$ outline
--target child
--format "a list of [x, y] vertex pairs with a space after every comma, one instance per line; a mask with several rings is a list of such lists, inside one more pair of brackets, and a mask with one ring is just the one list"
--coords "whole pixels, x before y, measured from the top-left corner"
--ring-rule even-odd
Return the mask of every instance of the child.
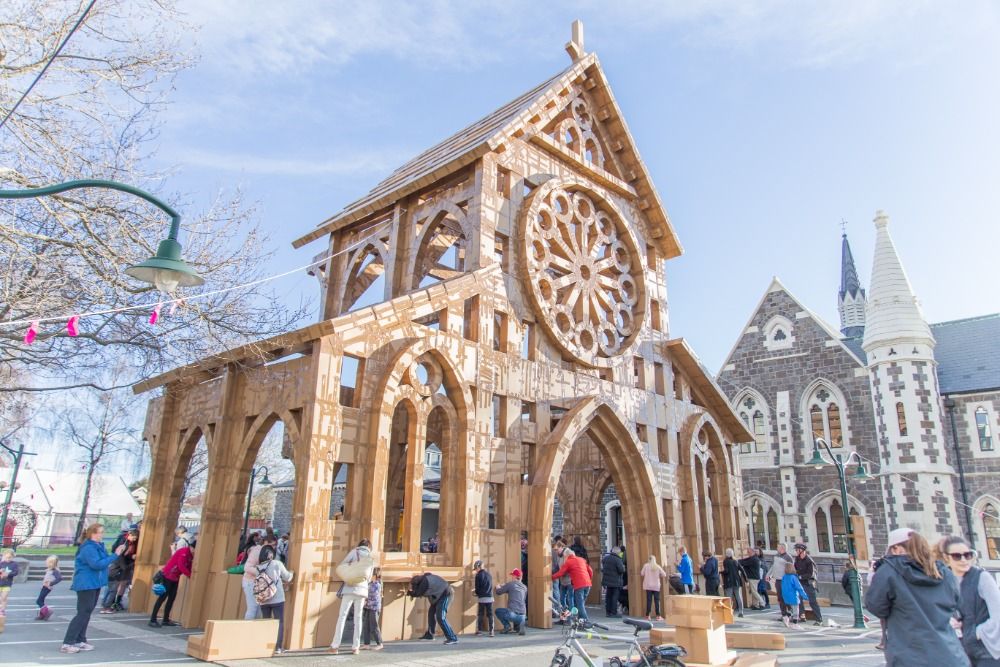
[[803, 600], [807, 599], [807, 595], [799, 579], [796, 575], [795, 566], [793, 563], [786, 563], [785, 568], [785, 575], [781, 580], [781, 587], [782, 599], [785, 606], [782, 607], [782, 619], [786, 627], [790, 627], [790, 621], [793, 623], [798, 623], [798, 617], [791, 618], [791, 610], [797, 610], [800, 604]]
[[19, 573], [19, 568], [17, 564], [14, 560], [14, 550], [7, 549], [3, 551], [0, 557], [0, 617], [5, 617], [7, 603], [13, 580]]
[[51, 610], [45, 603], [46, 596], [51, 592], [52, 588], [62, 580], [62, 576], [59, 567], [59, 561], [58, 557], [54, 555], [50, 555], [46, 560], [46, 571], [44, 575], [40, 592], [36, 601], [39, 611], [35, 620], [48, 620], [52, 614]]
[[368, 648], [372, 639], [375, 643], [371, 650], [379, 651], [384, 649], [379, 626], [379, 614], [381, 610], [382, 600], [381, 568], [375, 567], [368, 585], [368, 596], [364, 603], [363, 620], [363, 647]]

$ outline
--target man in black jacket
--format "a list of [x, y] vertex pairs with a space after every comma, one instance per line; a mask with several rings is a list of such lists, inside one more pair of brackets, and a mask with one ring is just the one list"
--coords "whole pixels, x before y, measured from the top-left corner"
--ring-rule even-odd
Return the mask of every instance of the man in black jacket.
[[606, 589], [605, 604], [606, 616], [610, 618], [619, 618], [618, 609], [619, 594], [623, 585], [626, 570], [621, 555], [621, 549], [616, 546], [612, 551], [603, 557], [601, 565], [602, 573], [602, 582]]
[[740, 565], [747, 574], [750, 593], [750, 600], [752, 600], [751, 609], [764, 609], [764, 602], [758, 590], [758, 586], [761, 578], [762, 564], [760, 560], [756, 555], [755, 549], [747, 549], [747, 556], [739, 561]]
[[712, 552], [706, 550], [703, 554], [705, 561], [699, 569], [705, 580], [705, 595], [712, 596], [718, 596], [720, 581], [719, 564], [717, 559]]
[[746, 575], [739, 563], [734, 557], [734, 549], [726, 549], [722, 570], [723, 572], [722, 576], [725, 595], [733, 600], [736, 612], [738, 617], [743, 617], [742, 585], [746, 580]]
[[457, 644], [458, 640], [446, 618], [448, 607], [453, 597], [451, 588], [447, 581], [436, 575], [428, 573], [411, 577], [410, 590], [406, 593], [410, 597], [427, 597], [430, 603], [428, 610], [428, 629], [420, 639], [433, 640], [436, 627], [435, 622], [440, 625], [446, 637], [445, 645]]
[[[795, 569], [809, 602], [809, 606], [815, 617], [814, 625], [822, 625], [823, 621], [822, 613], [818, 604], [816, 584], [816, 566], [814, 561], [808, 553], [807, 545], [798, 542], [795, 546], [796, 556], [794, 560]], [[800, 620], [805, 620], [804, 604], [800, 604]]]

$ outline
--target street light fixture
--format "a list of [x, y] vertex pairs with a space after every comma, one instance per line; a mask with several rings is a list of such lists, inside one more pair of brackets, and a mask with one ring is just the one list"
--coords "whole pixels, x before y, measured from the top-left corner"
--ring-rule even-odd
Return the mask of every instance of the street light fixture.
[[[851, 463], [852, 458], [857, 458], [857, 469], [852, 476], [854, 480], [862, 483], [873, 478], [869, 474], [859, 455], [856, 451], [852, 451], [845, 460], [841, 454], [834, 454], [824, 439], [815, 437], [813, 455], [808, 464], [820, 470], [827, 465], [833, 465], [837, 471], [840, 485], [841, 497], [841, 504], [847, 536], [849, 557], [855, 566], [848, 574], [850, 582], [854, 607], [854, 629], [863, 629], [867, 627], [864, 618], [862, 607], [860, 577], [856, 566], [857, 556], [852, 523], [850, 518], [846, 479], [845, 467]], [[827, 461], [820, 452], [820, 444], [829, 455], [831, 460]]]
[[125, 269], [126, 274], [136, 279], [153, 285], [161, 292], [172, 295], [177, 287], [191, 287], [203, 285], [204, 280], [193, 268], [181, 259], [181, 246], [178, 241], [181, 216], [172, 207], [149, 193], [135, 187], [113, 181], [96, 179], [82, 179], [49, 186], [19, 190], [0, 190], [0, 199], [22, 199], [48, 196], [75, 189], [91, 188], [108, 189], [125, 192], [143, 199], [157, 207], [169, 215], [171, 219], [168, 237], [159, 243], [156, 254], [143, 262]]
[[258, 473], [263, 472], [263, 476], [259, 483], [262, 487], [271, 485], [272, 483], [268, 477], [268, 470], [267, 466], [258, 466], [251, 469], [249, 488], [247, 496], [247, 500], [244, 525], [243, 530], [243, 535], [244, 545], [248, 537], [248, 528], [250, 509], [254, 485]]

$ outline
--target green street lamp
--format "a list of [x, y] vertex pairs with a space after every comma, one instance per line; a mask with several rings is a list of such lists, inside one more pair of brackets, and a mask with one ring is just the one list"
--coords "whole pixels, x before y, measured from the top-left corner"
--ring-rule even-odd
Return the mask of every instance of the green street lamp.
[[272, 483], [268, 476], [268, 467], [263, 465], [262, 466], [252, 467], [250, 476], [245, 515], [245, 519], [243, 529], [243, 539], [244, 545], [249, 536], [248, 528], [253, 490], [256, 479], [259, 473], [263, 472], [263, 476], [259, 483], [261, 487], [270, 486]]
[[[860, 457], [856, 451], [852, 451], [845, 460], [841, 454], [834, 454], [824, 439], [815, 437], [813, 457], [806, 464], [821, 469], [827, 465], [832, 465], [836, 468], [839, 479], [841, 495], [841, 504], [847, 535], [849, 557], [856, 566], [848, 572], [854, 606], [854, 629], [863, 629], [867, 628], [862, 607], [860, 578], [856, 565], [857, 556], [852, 523], [850, 519], [845, 467], [850, 465], [852, 458], [857, 458], [857, 468], [851, 478], [859, 483], [863, 483], [873, 478], [868, 472]], [[831, 460], [825, 460], [820, 451], [820, 444], [829, 455]]]
[[82, 179], [49, 186], [19, 190], [0, 190], [0, 199], [22, 199], [49, 196], [76, 189], [90, 188], [109, 189], [125, 192], [141, 198], [157, 207], [169, 215], [171, 220], [168, 236], [159, 243], [156, 254], [143, 262], [125, 269], [126, 274], [136, 279], [153, 285], [162, 292], [172, 295], [178, 287], [192, 287], [202, 285], [204, 280], [193, 268], [181, 259], [181, 246], [178, 241], [181, 216], [172, 207], [149, 193], [135, 187], [113, 181], [94, 179]]

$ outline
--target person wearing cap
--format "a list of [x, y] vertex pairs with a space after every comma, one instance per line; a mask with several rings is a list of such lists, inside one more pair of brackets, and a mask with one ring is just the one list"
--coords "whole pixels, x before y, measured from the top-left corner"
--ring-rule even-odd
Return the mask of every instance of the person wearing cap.
[[[819, 606], [816, 585], [816, 564], [809, 554], [807, 546], [801, 542], [795, 545], [796, 556], [794, 560], [795, 570], [808, 600], [810, 609], [814, 616], [814, 625], [822, 625], [823, 621], [822, 613]], [[804, 603], [799, 604], [799, 620], [805, 620]]]
[[936, 560], [926, 539], [912, 529], [900, 528], [890, 532], [888, 538], [888, 553], [864, 596], [865, 607], [876, 616], [885, 620], [887, 629], [885, 651], [886, 665], [892, 667], [970, 667], [970, 662], [952, 625], [952, 620], [959, 608], [960, 602], [959, 588], [955, 577], [940, 561]]
[[474, 562], [474, 591], [478, 601], [477, 626], [475, 635], [480, 635], [488, 630], [490, 638], [494, 636], [494, 621], [493, 610], [494, 596], [492, 575], [484, 569], [481, 559]]
[[496, 596], [507, 594], [507, 606], [496, 609], [496, 618], [499, 619], [504, 628], [501, 634], [509, 634], [516, 632], [520, 635], [525, 635], [526, 611], [526, 601], [527, 587], [521, 582], [522, 574], [521, 569], [515, 568], [510, 573], [510, 580], [495, 590]]

